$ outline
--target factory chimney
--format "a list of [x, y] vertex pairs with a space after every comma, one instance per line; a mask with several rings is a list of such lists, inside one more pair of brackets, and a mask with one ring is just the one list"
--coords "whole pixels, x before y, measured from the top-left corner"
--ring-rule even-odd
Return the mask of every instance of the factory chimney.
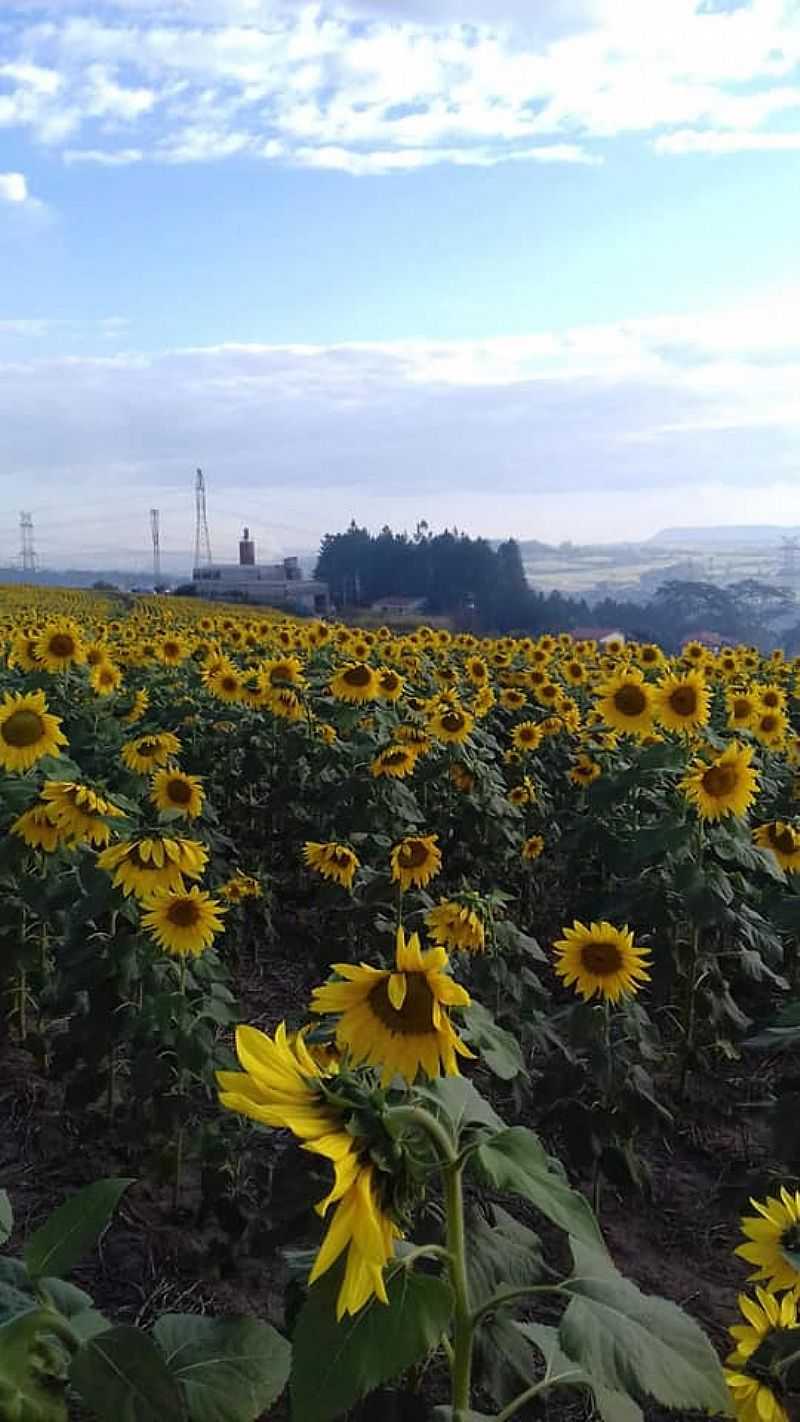
[[244, 527], [242, 538], [239, 543], [239, 560], [240, 566], [253, 566], [255, 563], [255, 546], [253, 541], [250, 537], [250, 531], [248, 527]]

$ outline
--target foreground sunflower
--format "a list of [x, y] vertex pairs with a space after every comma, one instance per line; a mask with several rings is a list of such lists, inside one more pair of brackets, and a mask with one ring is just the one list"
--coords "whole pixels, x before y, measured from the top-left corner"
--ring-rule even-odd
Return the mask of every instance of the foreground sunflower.
[[752, 749], [733, 741], [722, 754], [710, 764], [698, 759], [680, 784], [680, 788], [702, 819], [715, 820], [730, 814], [741, 816], [747, 812], [758, 790], [758, 775], [751, 767]]
[[790, 873], [800, 872], [800, 832], [793, 826], [781, 821], [774, 821], [758, 827], [753, 833], [753, 841], [758, 847], [770, 850], [780, 867]]
[[790, 1192], [782, 1186], [779, 1198], [768, 1196], [765, 1202], [750, 1199], [758, 1215], [743, 1217], [740, 1225], [748, 1241], [734, 1250], [740, 1257], [757, 1266], [756, 1271], [748, 1277], [752, 1280], [764, 1280], [770, 1292], [800, 1289], [800, 1191]]
[[202, 812], [204, 793], [200, 777], [187, 774], [179, 770], [161, 769], [152, 777], [150, 799], [161, 812], [171, 811], [190, 819], [197, 818]]
[[557, 956], [555, 971], [563, 980], [566, 986], [574, 985], [576, 991], [587, 1001], [596, 994], [605, 1000], [616, 1003], [621, 997], [634, 995], [650, 976], [646, 969], [649, 964], [649, 951], [635, 946], [632, 932], [626, 928], [618, 929], [606, 921], [594, 922], [588, 927], [576, 919], [572, 928], [564, 928], [564, 938], [553, 943]]
[[124, 744], [121, 751], [121, 757], [126, 767], [138, 774], [148, 774], [157, 768], [165, 765], [180, 752], [180, 741], [173, 732], [157, 732], [141, 736]]
[[331, 694], [337, 699], [351, 703], [362, 703], [378, 699], [381, 690], [378, 673], [365, 662], [361, 661], [346, 665], [334, 674], [330, 683]]
[[631, 667], [613, 676], [599, 687], [596, 706], [605, 724], [613, 729], [626, 732], [635, 736], [646, 735], [652, 728], [655, 705], [654, 688], [644, 680], [644, 676], [640, 669]]
[[48, 624], [36, 639], [35, 652], [37, 659], [48, 672], [55, 673], [66, 669], [72, 665], [85, 662], [85, 650], [76, 626], [73, 622], [64, 621]]
[[320, 1278], [346, 1250], [346, 1266], [337, 1301], [337, 1321], [347, 1314], [355, 1315], [372, 1298], [388, 1303], [383, 1273], [394, 1252], [394, 1242], [402, 1234], [380, 1199], [376, 1172], [369, 1160], [369, 1141], [353, 1133], [349, 1116], [325, 1097], [325, 1071], [308, 1049], [301, 1032], [288, 1039], [285, 1024], [279, 1025], [273, 1039], [251, 1027], [241, 1026], [236, 1031], [236, 1051], [243, 1072], [217, 1072], [221, 1104], [266, 1126], [291, 1130], [306, 1150], [330, 1162], [334, 1175], [333, 1187], [315, 1208], [324, 1217], [332, 1206], [336, 1206], [328, 1231], [311, 1270], [309, 1284]]
[[729, 1330], [738, 1345], [726, 1361], [725, 1378], [736, 1408], [736, 1415], [740, 1422], [792, 1422], [795, 1412], [790, 1413], [783, 1404], [788, 1397], [781, 1363], [784, 1357], [797, 1351], [798, 1339], [797, 1298], [793, 1293], [786, 1293], [780, 1301], [757, 1286], [755, 1299], [743, 1294], [739, 1296], [739, 1308], [746, 1322]]
[[111, 837], [111, 827], [106, 820], [124, 818], [124, 812], [117, 806], [87, 786], [67, 781], [47, 781], [41, 791], [41, 798], [47, 805], [47, 812], [58, 831], [61, 842], [68, 844], [89, 843], [97, 847], [107, 846]]
[[192, 888], [154, 892], [147, 904], [147, 910], [142, 917], [142, 924], [161, 948], [176, 956], [199, 955], [212, 945], [214, 937], [224, 929], [221, 915], [226, 912], [225, 907], [194, 884]]
[[696, 670], [691, 670], [682, 675], [670, 674], [663, 678], [656, 691], [656, 718], [665, 729], [687, 732], [697, 729], [708, 722], [710, 701], [709, 692], [702, 674]]
[[305, 843], [303, 851], [305, 864], [316, 871], [324, 878], [338, 883], [348, 890], [352, 887], [354, 876], [360, 865], [357, 855], [347, 846], [334, 842], [319, 843], [310, 841]]
[[485, 947], [485, 928], [483, 920], [474, 907], [455, 900], [440, 900], [440, 903], [426, 914], [425, 922], [430, 936], [434, 943], [442, 947], [477, 952], [483, 951]]
[[470, 1005], [469, 994], [447, 974], [448, 956], [442, 947], [422, 951], [417, 933], [407, 938], [402, 927], [397, 930], [395, 971], [375, 969], [367, 965], [333, 964], [334, 971], [346, 981], [330, 983], [314, 990], [310, 1007], [315, 1013], [339, 1015], [335, 1038], [340, 1049], [348, 1052], [354, 1064], [367, 1063], [380, 1069], [384, 1087], [398, 1074], [412, 1084], [421, 1070], [430, 1078], [459, 1074], [457, 1056], [472, 1057], [472, 1053], [459, 1038], [445, 1009]]
[[436, 843], [438, 836], [435, 834], [427, 836], [410, 836], [405, 838], [391, 849], [390, 860], [393, 881], [399, 882], [401, 890], [405, 891], [413, 887], [424, 887], [441, 869], [441, 853]]
[[61, 720], [48, 712], [44, 692], [38, 691], [30, 693], [5, 693], [0, 708], [0, 767], [6, 770], [24, 773], [45, 756], [58, 754], [60, 748], [67, 745], [67, 739], [61, 730]]
[[140, 837], [105, 849], [98, 857], [97, 865], [113, 876], [114, 886], [121, 889], [126, 897], [132, 894], [139, 899], [146, 899], [161, 891], [180, 892], [184, 887], [184, 877], [199, 879], [208, 860], [208, 849], [198, 841], [179, 838]]

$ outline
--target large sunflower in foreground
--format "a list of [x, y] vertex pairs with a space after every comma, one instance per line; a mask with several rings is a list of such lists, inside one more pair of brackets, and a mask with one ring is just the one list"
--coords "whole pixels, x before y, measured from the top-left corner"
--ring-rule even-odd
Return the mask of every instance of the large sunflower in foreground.
[[161, 769], [152, 777], [150, 799], [161, 812], [170, 811], [190, 819], [197, 818], [203, 809], [204, 793], [200, 777], [187, 774], [179, 770]]
[[311, 1007], [315, 1013], [339, 1015], [335, 1039], [341, 1051], [347, 1051], [355, 1064], [367, 1063], [380, 1069], [384, 1086], [397, 1074], [411, 1084], [421, 1070], [429, 1077], [458, 1074], [457, 1055], [473, 1056], [457, 1035], [446, 1008], [469, 1006], [469, 994], [447, 974], [448, 956], [442, 947], [422, 951], [417, 933], [407, 938], [402, 927], [397, 930], [395, 971], [375, 969], [365, 964], [333, 963], [334, 971], [346, 981], [327, 984], [313, 991]]
[[142, 925], [164, 950], [176, 956], [199, 955], [212, 945], [214, 937], [224, 929], [221, 915], [226, 911], [224, 906], [194, 884], [191, 888], [154, 893], [148, 901], [147, 910], [142, 917]]
[[67, 737], [61, 732], [61, 720], [48, 712], [44, 693], [40, 691], [31, 693], [6, 693], [0, 706], [0, 768], [24, 773], [46, 755], [57, 755], [61, 746], [67, 745]]
[[734, 742], [710, 764], [698, 759], [679, 785], [702, 819], [715, 820], [730, 814], [741, 816], [746, 813], [758, 790], [758, 775], [751, 767], [752, 749]]
[[115, 887], [120, 887], [126, 897], [132, 894], [139, 899], [145, 899], [161, 891], [179, 892], [184, 886], [184, 877], [199, 879], [208, 860], [208, 850], [201, 842], [180, 838], [140, 837], [107, 848], [98, 856], [97, 865], [112, 875]]
[[405, 838], [392, 848], [390, 855], [392, 879], [400, 884], [401, 890], [405, 891], [413, 887], [424, 887], [441, 869], [441, 854], [436, 842], [438, 835], [410, 836]]
[[380, 695], [380, 680], [377, 672], [364, 661], [347, 664], [333, 675], [330, 684], [330, 690], [335, 699], [353, 703], [362, 703], [377, 699]]
[[360, 866], [360, 862], [355, 852], [345, 845], [335, 842], [309, 842], [305, 843], [303, 851], [305, 864], [316, 871], [324, 878], [338, 883], [348, 890], [352, 887], [354, 876]]
[[97, 847], [107, 846], [111, 837], [111, 827], [106, 820], [124, 818], [124, 811], [89, 787], [78, 783], [65, 781], [47, 781], [41, 791], [41, 798], [48, 806], [47, 812], [53, 823], [58, 829], [61, 842], [70, 844], [89, 843]]
[[646, 735], [652, 727], [655, 705], [655, 689], [644, 680], [644, 675], [638, 668], [630, 667], [613, 676], [599, 687], [596, 706], [606, 726], [638, 736]]
[[388, 1303], [382, 1271], [390, 1260], [400, 1231], [382, 1206], [377, 1187], [376, 1173], [367, 1156], [368, 1142], [353, 1133], [345, 1113], [327, 1100], [324, 1086], [325, 1072], [308, 1050], [301, 1032], [289, 1040], [283, 1023], [272, 1038], [249, 1026], [237, 1028], [236, 1051], [243, 1072], [217, 1072], [221, 1104], [266, 1126], [291, 1130], [306, 1150], [329, 1161], [334, 1173], [333, 1187], [316, 1208], [323, 1217], [332, 1206], [336, 1206], [328, 1231], [314, 1263], [309, 1282], [314, 1282], [346, 1251], [346, 1267], [337, 1302], [337, 1318], [356, 1313], [373, 1297]]
[[686, 732], [694, 730], [707, 723], [709, 716], [709, 692], [702, 674], [694, 669], [682, 675], [670, 674], [663, 678], [656, 691], [656, 716], [661, 725], [668, 729]]
[[800, 872], [800, 832], [793, 826], [782, 821], [774, 821], [758, 827], [753, 833], [753, 840], [758, 847], [770, 850], [780, 867], [790, 873]]
[[729, 1330], [738, 1345], [726, 1361], [725, 1378], [736, 1408], [736, 1415], [740, 1422], [791, 1422], [797, 1414], [783, 1406], [787, 1398], [787, 1390], [780, 1366], [783, 1358], [796, 1351], [800, 1341], [796, 1294], [787, 1292], [780, 1300], [757, 1286], [755, 1299], [743, 1294], [739, 1296], [739, 1308], [746, 1322]]
[[564, 938], [553, 943], [557, 958], [554, 969], [567, 986], [574, 985], [576, 992], [588, 1001], [596, 994], [606, 1000], [616, 1002], [622, 997], [634, 995], [650, 976], [647, 970], [649, 959], [648, 950], [635, 946], [632, 932], [626, 928], [618, 929], [606, 921], [594, 922], [588, 927], [576, 919], [572, 928], [564, 928]]
[[157, 732], [141, 736], [122, 745], [121, 757], [127, 768], [139, 774], [147, 774], [171, 761], [180, 752], [180, 741], [173, 732]]
[[764, 1280], [770, 1292], [800, 1289], [800, 1191], [790, 1192], [782, 1186], [779, 1198], [768, 1196], [765, 1202], [750, 1199], [758, 1215], [742, 1217], [741, 1225], [748, 1242], [737, 1247], [735, 1251], [740, 1257], [757, 1266], [756, 1271], [748, 1277], [752, 1280]]

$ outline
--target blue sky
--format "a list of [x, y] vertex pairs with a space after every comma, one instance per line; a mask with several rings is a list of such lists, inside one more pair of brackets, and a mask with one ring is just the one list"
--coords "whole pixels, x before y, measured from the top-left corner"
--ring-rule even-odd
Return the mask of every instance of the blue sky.
[[214, 551], [230, 549], [241, 519], [254, 525], [262, 551], [309, 546], [350, 519], [412, 527], [420, 517], [487, 533], [583, 541], [646, 537], [666, 523], [800, 522], [800, 269], [800, 3], [796, 0], [328, 0], [112, 0], [29, 0], [0, 10], [0, 561], [15, 551], [18, 508], [31, 508], [47, 562], [134, 563], [147, 543], [147, 509], [162, 508], [162, 543], [175, 553], [192, 547], [192, 471], [206, 467]]

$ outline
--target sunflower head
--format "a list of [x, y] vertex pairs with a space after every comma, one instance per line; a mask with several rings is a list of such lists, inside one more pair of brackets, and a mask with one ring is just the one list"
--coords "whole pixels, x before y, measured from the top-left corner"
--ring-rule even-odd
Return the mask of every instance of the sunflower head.
[[159, 811], [190, 819], [198, 818], [203, 808], [204, 794], [200, 777], [188, 774], [176, 769], [163, 768], [154, 774], [151, 784], [150, 799]]
[[436, 842], [439, 837], [435, 834], [427, 836], [408, 836], [391, 849], [390, 860], [393, 881], [398, 882], [403, 891], [415, 887], [424, 887], [441, 869], [441, 854]]
[[371, 764], [371, 773], [374, 778], [390, 778], [401, 779], [406, 777], [414, 771], [417, 759], [414, 749], [408, 744], [392, 744], [379, 753], [373, 760]]
[[520, 852], [522, 859], [528, 862], [533, 862], [541, 856], [545, 846], [544, 839], [538, 835], [532, 835], [525, 839], [522, 844]]
[[5, 693], [0, 708], [0, 768], [12, 771], [24, 773], [45, 756], [58, 754], [59, 749], [67, 744], [67, 737], [61, 732], [61, 720], [48, 712], [44, 693], [39, 691], [31, 693]]
[[222, 914], [226, 911], [224, 906], [194, 885], [187, 888], [153, 890], [147, 900], [147, 909], [142, 918], [142, 924], [159, 946], [169, 953], [178, 956], [198, 956], [212, 945], [215, 936], [223, 930]]
[[309, 842], [305, 843], [303, 853], [306, 865], [314, 870], [324, 878], [337, 883], [349, 890], [352, 886], [355, 875], [360, 866], [360, 862], [355, 852], [345, 845], [335, 842]]
[[611, 728], [639, 736], [647, 734], [651, 728], [655, 709], [655, 697], [654, 688], [644, 680], [644, 675], [639, 668], [631, 667], [622, 670], [612, 676], [598, 688], [599, 697], [597, 707], [605, 724]]
[[588, 927], [576, 919], [572, 928], [564, 928], [564, 938], [554, 944], [556, 955], [555, 970], [567, 986], [574, 985], [576, 991], [587, 1001], [595, 995], [615, 1003], [622, 997], [634, 995], [650, 976], [647, 970], [649, 959], [648, 950], [635, 946], [632, 932], [626, 928], [618, 929], [607, 921], [593, 922]]
[[764, 1201], [750, 1199], [757, 1215], [743, 1217], [740, 1224], [747, 1241], [736, 1248], [736, 1254], [757, 1267], [749, 1279], [765, 1281], [766, 1288], [772, 1293], [787, 1290], [800, 1291], [800, 1191], [790, 1192], [782, 1186], [779, 1197], [769, 1197]]
[[709, 764], [699, 759], [681, 782], [681, 788], [702, 819], [715, 820], [730, 814], [740, 816], [746, 813], [758, 790], [758, 775], [751, 767], [752, 749], [733, 741], [722, 754]]
[[797, 1358], [800, 1341], [800, 1322], [797, 1317], [798, 1299], [796, 1293], [787, 1293], [780, 1299], [756, 1286], [755, 1298], [742, 1294], [738, 1302], [744, 1323], [735, 1325], [729, 1330], [737, 1346], [728, 1358], [725, 1376], [738, 1416], [746, 1422], [788, 1422], [796, 1415], [791, 1403], [800, 1396], [800, 1366]]
[[346, 665], [335, 673], [330, 683], [331, 694], [338, 700], [353, 703], [361, 703], [376, 700], [380, 695], [380, 680], [377, 672], [363, 660]]
[[425, 920], [429, 935], [433, 942], [445, 948], [481, 952], [485, 947], [485, 923], [475, 896], [464, 896], [458, 899], [442, 900], [426, 914]]

